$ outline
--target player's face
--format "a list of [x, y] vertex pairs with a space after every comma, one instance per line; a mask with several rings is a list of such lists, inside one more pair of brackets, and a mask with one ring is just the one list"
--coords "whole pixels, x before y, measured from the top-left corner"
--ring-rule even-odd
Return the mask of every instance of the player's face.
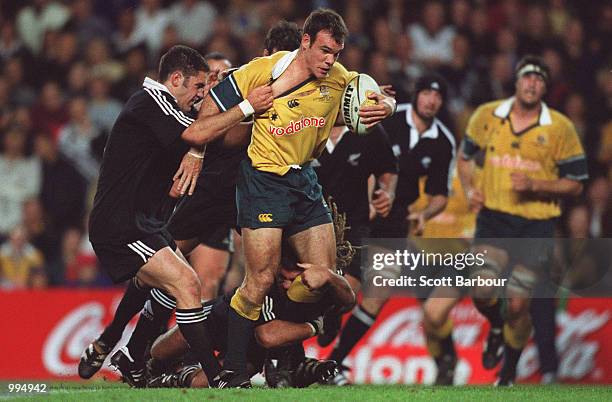
[[202, 100], [205, 95], [207, 76], [204, 71], [200, 71], [196, 75], [189, 77], [183, 77], [181, 73], [182, 80], [177, 81], [180, 84], [175, 87], [174, 96], [176, 97], [179, 108], [185, 112], [189, 112], [195, 104]]
[[227, 59], [219, 60], [211, 59], [207, 61], [211, 72], [208, 73], [208, 77], [209, 83], [208, 81], [209, 88], [212, 88], [222, 80], [222, 72], [232, 67], [231, 63]]
[[424, 119], [429, 120], [433, 119], [438, 113], [442, 105], [442, 96], [438, 91], [430, 89], [426, 89], [419, 92], [417, 99], [416, 111], [419, 116]]
[[318, 79], [327, 76], [333, 64], [335, 63], [344, 47], [344, 43], [338, 43], [332, 36], [330, 32], [326, 30], [322, 30], [317, 33], [313, 39], [307, 34], [303, 34], [301, 46], [310, 72]]
[[546, 83], [541, 75], [533, 73], [528, 73], [521, 76], [516, 83], [516, 97], [520, 103], [527, 107], [534, 107], [538, 105], [545, 93], [546, 87]]

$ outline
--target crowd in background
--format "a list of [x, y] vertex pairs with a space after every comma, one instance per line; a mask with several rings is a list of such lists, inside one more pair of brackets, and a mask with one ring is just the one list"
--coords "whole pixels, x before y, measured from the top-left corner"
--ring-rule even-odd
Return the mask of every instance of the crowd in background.
[[99, 270], [87, 238], [86, 223], [106, 139], [124, 102], [140, 87], [145, 76], [155, 77], [159, 56], [174, 44], [188, 44], [205, 54], [217, 50], [239, 65], [261, 54], [264, 36], [269, 27], [282, 18], [300, 24], [313, 8], [333, 7], [345, 18], [350, 34], [340, 60], [347, 68], [370, 74], [381, 84], [393, 84], [399, 102], [409, 102], [412, 82], [425, 70], [437, 70], [450, 82], [450, 88], [443, 119], [460, 139], [471, 112], [481, 103], [510, 96], [514, 89], [514, 64], [523, 54], [541, 54], [552, 70], [546, 104], [565, 113], [574, 123], [587, 151], [591, 178], [582, 197], [566, 206], [559, 233], [568, 237], [612, 237], [612, 1], [549, 0], [545, 1], [497, 0], [337, 0], [227, 0], [34, 0], [0, 3], [0, 289], [55, 286], [107, 286], [111, 283]]

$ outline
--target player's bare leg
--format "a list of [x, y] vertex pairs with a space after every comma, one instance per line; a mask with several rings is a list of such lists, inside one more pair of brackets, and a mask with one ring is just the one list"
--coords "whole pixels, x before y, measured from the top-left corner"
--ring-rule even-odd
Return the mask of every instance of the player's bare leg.
[[209, 374], [215, 376], [219, 373], [220, 368], [212, 353], [212, 348], [206, 340], [206, 330], [203, 322], [205, 318], [200, 299], [200, 282], [197, 276], [179, 252], [178, 254], [167, 247], [156, 252], [142, 268], [138, 271], [137, 276], [142, 282], [154, 288], [150, 302], [146, 306], [127, 348], [118, 352], [111, 359], [126, 378], [126, 369], [131, 372], [133, 367], [140, 366], [144, 351], [142, 345], [153, 339], [158, 331], [160, 323], [165, 323], [175, 306], [178, 327], [190, 346], [198, 360]]
[[460, 294], [455, 288], [435, 288], [428, 298], [422, 305], [424, 329], [427, 344], [427, 348], [430, 354], [435, 361], [438, 369], [438, 373], [436, 379], [436, 385], [453, 385], [455, 367], [457, 362], [457, 357], [452, 336], [453, 323], [449, 316], [452, 309], [460, 300]]
[[[482, 361], [483, 367], [487, 369], [493, 369], [498, 365], [503, 356], [503, 327], [504, 323], [502, 315], [501, 302], [501, 295], [498, 294], [498, 290], [492, 287], [479, 286], [471, 289], [473, 301], [475, 306], [482, 315], [485, 316], [491, 325], [488, 336], [483, 348]], [[505, 271], [509, 261], [508, 253], [502, 249], [488, 245], [476, 245], [473, 252], [478, 253], [485, 253], [487, 256], [483, 269], [476, 272], [472, 275], [487, 279], [495, 279], [501, 277], [501, 274]]]
[[210, 300], [214, 298], [218, 295], [219, 288], [225, 274], [230, 261], [230, 253], [225, 250], [216, 249], [202, 244], [198, 244], [189, 255], [189, 259], [190, 263], [196, 272], [202, 284], [202, 300]]
[[516, 376], [516, 368], [523, 349], [526, 345], [531, 333], [532, 327], [529, 309], [532, 290], [538, 278], [534, 272], [525, 266], [517, 265], [512, 272], [507, 289], [507, 304], [505, 320], [503, 328], [504, 352], [504, 358], [503, 365], [496, 384], [504, 386], [512, 385]]
[[332, 270], [335, 270], [336, 264], [336, 238], [334, 232], [334, 228], [332, 222], [320, 225], [314, 226], [293, 235], [288, 239], [290, 244], [295, 251], [299, 261], [327, 267]]

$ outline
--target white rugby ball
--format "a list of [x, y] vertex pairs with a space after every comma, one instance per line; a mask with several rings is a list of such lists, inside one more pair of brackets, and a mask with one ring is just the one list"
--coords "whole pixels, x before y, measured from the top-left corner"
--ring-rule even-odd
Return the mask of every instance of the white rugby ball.
[[360, 135], [366, 135], [369, 131], [361, 121], [359, 114], [359, 110], [361, 106], [376, 104], [376, 101], [367, 97], [372, 91], [381, 95], [381, 91], [375, 80], [367, 74], [359, 74], [349, 82], [343, 93], [342, 100], [342, 113], [345, 125], [353, 132]]

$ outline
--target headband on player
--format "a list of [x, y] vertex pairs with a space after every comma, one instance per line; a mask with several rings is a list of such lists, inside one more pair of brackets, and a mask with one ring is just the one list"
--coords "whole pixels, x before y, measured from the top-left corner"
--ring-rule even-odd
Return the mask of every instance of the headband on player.
[[521, 68], [517, 71], [517, 78], [521, 77], [526, 74], [533, 73], [540, 75], [544, 80], [547, 84], [548, 82], [548, 74], [545, 69], [542, 68], [542, 67], [535, 64], [527, 64]]

